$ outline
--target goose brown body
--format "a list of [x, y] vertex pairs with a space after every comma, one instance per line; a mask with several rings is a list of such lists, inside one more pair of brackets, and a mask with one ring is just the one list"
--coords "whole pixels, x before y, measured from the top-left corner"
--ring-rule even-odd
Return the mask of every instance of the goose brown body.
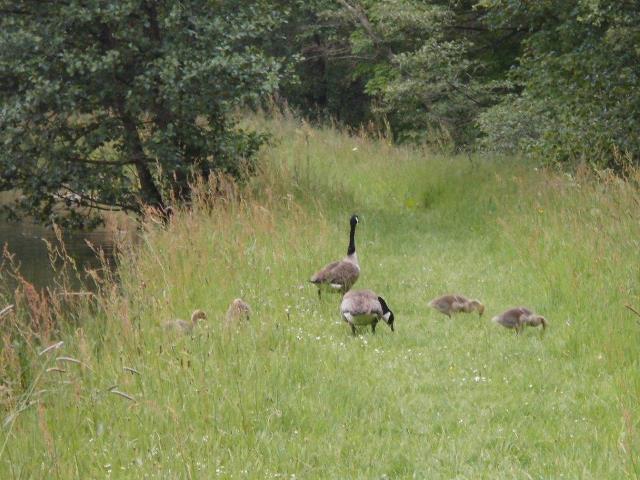
[[331, 290], [339, 291], [344, 293], [350, 289], [356, 282], [360, 273], [360, 268], [358, 264], [357, 255], [346, 256], [343, 260], [330, 263], [311, 277], [310, 281], [320, 287], [325, 287]]
[[344, 296], [340, 306], [340, 311], [343, 318], [350, 326], [354, 335], [356, 332], [355, 327], [363, 325], [371, 325], [374, 333], [376, 326], [379, 321], [383, 321], [389, 325], [392, 331], [394, 331], [394, 316], [383, 298], [379, 296], [373, 291], [364, 289], [366, 290], [354, 290], [347, 292]]
[[351, 228], [349, 245], [346, 256], [341, 260], [330, 263], [317, 272], [311, 277], [310, 282], [318, 286], [318, 294], [321, 298], [321, 291], [324, 289], [331, 291], [344, 293], [350, 290], [359, 278], [360, 268], [355, 247], [355, 232], [356, 226], [359, 220], [357, 216], [353, 215], [350, 220], [350, 224]]

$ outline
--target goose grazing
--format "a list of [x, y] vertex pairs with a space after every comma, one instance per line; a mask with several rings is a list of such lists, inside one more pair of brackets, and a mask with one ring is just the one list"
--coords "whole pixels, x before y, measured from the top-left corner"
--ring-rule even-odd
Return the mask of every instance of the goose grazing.
[[469, 313], [474, 311], [478, 311], [479, 317], [483, 315], [485, 307], [481, 302], [475, 299], [469, 299], [461, 295], [445, 295], [434, 299], [429, 302], [428, 305], [451, 318], [451, 314], [460, 313], [460, 312]]
[[310, 281], [318, 286], [318, 295], [321, 299], [321, 292], [323, 288], [336, 292], [346, 293], [356, 282], [360, 273], [360, 269], [356, 252], [355, 241], [355, 230], [359, 220], [357, 215], [353, 215], [350, 220], [350, 239], [346, 257], [339, 261], [333, 262], [327, 265], [311, 277]]
[[381, 320], [388, 324], [392, 331], [394, 331], [394, 314], [389, 308], [385, 300], [374, 292], [370, 290], [354, 290], [346, 293], [343, 298], [340, 307], [341, 314], [344, 320], [350, 325], [353, 335], [356, 334], [356, 326], [365, 325], [371, 325], [374, 334], [377, 323]]
[[547, 326], [547, 322], [545, 317], [535, 314], [531, 314], [528, 318], [524, 319], [523, 323], [527, 326], [534, 327], [542, 326], [542, 329], [545, 330]]
[[246, 302], [239, 298], [235, 298], [231, 303], [226, 313], [225, 319], [227, 324], [228, 324], [242, 320], [249, 321], [251, 313], [251, 308]]
[[199, 320], [205, 320], [207, 317], [205, 312], [199, 309], [192, 312], [191, 321], [187, 321], [180, 319], [170, 320], [165, 322], [163, 326], [166, 330], [177, 331], [183, 333], [191, 333], [197, 324]]
[[532, 326], [534, 327], [542, 325], [543, 329], [546, 329], [547, 322], [545, 318], [532, 312], [531, 310], [525, 307], [517, 307], [508, 310], [497, 316], [493, 317], [492, 321], [501, 325], [506, 328], [513, 329], [518, 333], [526, 326]]

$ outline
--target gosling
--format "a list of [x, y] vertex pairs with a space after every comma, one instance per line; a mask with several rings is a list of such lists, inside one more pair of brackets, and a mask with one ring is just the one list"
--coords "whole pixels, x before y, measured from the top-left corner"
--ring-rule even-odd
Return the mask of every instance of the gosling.
[[483, 315], [485, 307], [479, 300], [473, 299], [469, 299], [462, 295], [445, 295], [434, 299], [429, 302], [428, 305], [451, 318], [451, 314], [460, 313], [460, 312], [469, 313], [477, 311], [480, 317]]
[[517, 307], [508, 310], [497, 316], [493, 317], [492, 321], [506, 328], [513, 329], [515, 330], [516, 334], [520, 333], [525, 326], [529, 326], [536, 327], [541, 325], [543, 329], [546, 329], [547, 323], [546, 319], [543, 316], [536, 314], [526, 307]]
[[252, 312], [250, 306], [246, 302], [239, 298], [235, 298], [231, 303], [228, 308], [225, 318], [226, 323], [229, 324], [243, 320], [245, 321], [249, 321]]
[[352, 290], [345, 294], [341, 303], [340, 310], [344, 321], [348, 323], [354, 336], [356, 335], [356, 326], [365, 325], [371, 325], [372, 331], [375, 335], [376, 324], [381, 320], [388, 324], [391, 330], [394, 331], [394, 315], [384, 299], [371, 290]]
[[200, 320], [205, 320], [207, 317], [206, 313], [202, 310], [198, 309], [192, 312], [191, 321], [187, 321], [180, 319], [170, 320], [165, 322], [163, 326], [165, 330], [178, 332], [186, 334], [192, 333], [194, 328]]

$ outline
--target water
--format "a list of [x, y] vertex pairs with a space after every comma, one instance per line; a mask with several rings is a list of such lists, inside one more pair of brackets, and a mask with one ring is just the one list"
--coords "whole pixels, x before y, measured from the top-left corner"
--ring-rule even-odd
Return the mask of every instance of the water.
[[[20, 266], [20, 273], [29, 282], [40, 288], [51, 286], [54, 280], [54, 273], [50, 264], [45, 240], [57, 246], [57, 240], [53, 230], [29, 223], [9, 223], [0, 219], [0, 250], [6, 244], [10, 252], [15, 255], [15, 259]], [[97, 267], [101, 264], [95, 254], [87, 244], [87, 240], [93, 245], [103, 250], [108, 260], [113, 260], [114, 244], [114, 235], [109, 231], [101, 230], [93, 231], [64, 231], [63, 236], [67, 252], [76, 262], [79, 270], [83, 272], [86, 267], [90, 268]], [[0, 285], [0, 289], [12, 289], [12, 285], [7, 285], [5, 277], [5, 285]], [[0, 269], [2, 268], [0, 259]]]

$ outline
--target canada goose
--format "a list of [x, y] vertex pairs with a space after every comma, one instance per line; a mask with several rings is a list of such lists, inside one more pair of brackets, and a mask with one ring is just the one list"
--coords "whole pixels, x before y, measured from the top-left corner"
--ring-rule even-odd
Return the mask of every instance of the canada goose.
[[470, 313], [477, 310], [479, 315], [482, 316], [485, 307], [481, 302], [475, 299], [469, 299], [461, 295], [445, 295], [434, 299], [429, 302], [428, 305], [451, 318], [451, 314], [463, 312], [466, 313]]
[[355, 230], [359, 220], [357, 215], [353, 215], [350, 220], [350, 239], [346, 257], [339, 261], [333, 262], [327, 265], [311, 277], [310, 281], [318, 286], [318, 295], [321, 299], [321, 292], [322, 288], [326, 288], [330, 291], [345, 293], [356, 283], [360, 273], [360, 269], [356, 252], [355, 241]]
[[251, 313], [251, 308], [246, 302], [239, 298], [235, 298], [231, 303], [226, 313], [225, 319], [228, 324], [240, 320], [244, 320], [248, 321], [250, 317]]
[[193, 329], [197, 324], [199, 320], [203, 320], [207, 318], [206, 313], [199, 309], [192, 312], [191, 321], [187, 321], [180, 319], [171, 320], [164, 322], [163, 327], [167, 330], [178, 331], [184, 333], [191, 333]]
[[343, 298], [340, 307], [341, 314], [343, 318], [350, 326], [353, 334], [355, 335], [356, 331], [355, 327], [361, 325], [371, 325], [374, 334], [377, 323], [381, 320], [385, 321], [394, 332], [394, 314], [389, 308], [385, 300], [374, 292], [370, 290], [354, 290], [346, 293]]
[[531, 310], [525, 307], [517, 307], [508, 310], [497, 316], [493, 317], [492, 321], [501, 325], [506, 328], [515, 329], [516, 333], [518, 333], [526, 326], [532, 326], [534, 327], [542, 325], [543, 329], [546, 329], [547, 322], [545, 318], [532, 312]]

